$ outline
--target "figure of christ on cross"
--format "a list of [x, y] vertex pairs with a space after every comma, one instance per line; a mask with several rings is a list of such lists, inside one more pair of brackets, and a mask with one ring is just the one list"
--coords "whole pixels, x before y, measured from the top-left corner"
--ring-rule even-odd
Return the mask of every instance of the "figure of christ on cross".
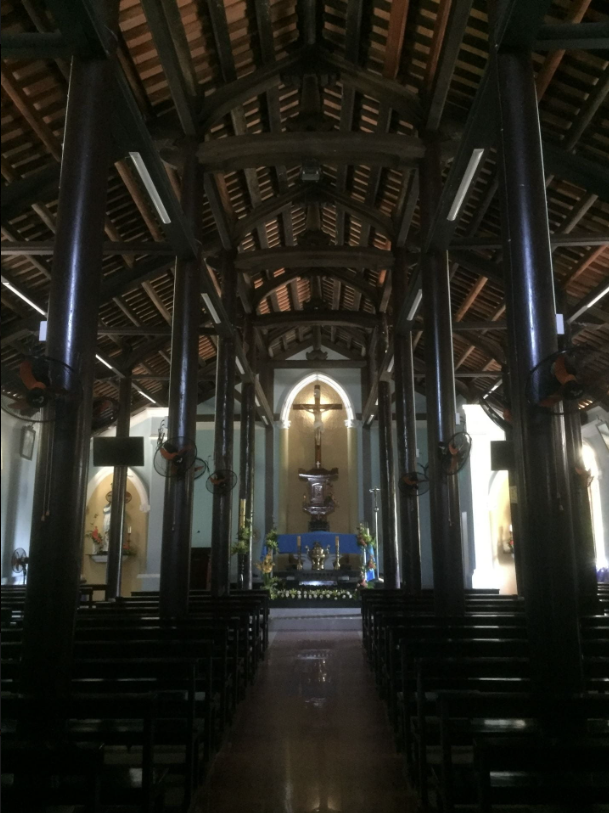
[[315, 468], [321, 468], [321, 438], [323, 430], [323, 424], [322, 417], [324, 412], [332, 410], [342, 409], [342, 404], [321, 404], [320, 385], [316, 384], [314, 388], [314, 404], [307, 403], [293, 404], [293, 409], [307, 411], [313, 414], [314, 418], [315, 440]]

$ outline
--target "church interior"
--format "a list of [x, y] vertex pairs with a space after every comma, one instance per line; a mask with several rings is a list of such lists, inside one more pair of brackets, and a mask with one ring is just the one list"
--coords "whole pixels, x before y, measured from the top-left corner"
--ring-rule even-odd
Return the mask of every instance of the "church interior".
[[2, 806], [12, 813], [609, 813], [609, 7], [595, 0], [1, 0], [1, 254], [1, 658]]

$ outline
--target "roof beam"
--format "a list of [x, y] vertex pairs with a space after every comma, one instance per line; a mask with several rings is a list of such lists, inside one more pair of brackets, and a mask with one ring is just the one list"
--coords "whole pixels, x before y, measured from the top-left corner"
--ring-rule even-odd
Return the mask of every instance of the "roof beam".
[[40, 202], [46, 202], [57, 199], [59, 185], [60, 165], [54, 162], [31, 174], [2, 187], [0, 210], [2, 221], [10, 221], [31, 205]]
[[325, 133], [294, 133], [247, 135], [204, 142], [198, 149], [199, 159], [207, 170], [231, 170], [281, 165], [300, 165], [303, 160], [309, 159], [331, 164], [363, 164], [369, 166], [388, 166], [398, 169], [415, 164], [424, 154], [424, 144], [416, 137], [393, 134], [345, 133], [332, 131]]
[[370, 300], [374, 307], [378, 309], [379, 301], [377, 290], [358, 275], [339, 269], [309, 268], [304, 272], [296, 270], [277, 276], [255, 289], [254, 294], [254, 301], [255, 307], [259, 307], [260, 303], [274, 291], [293, 280], [303, 278], [309, 279], [314, 276], [328, 277], [352, 286]]
[[555, 145], [544, 142], [543, 147], [545, 171], [582, 188], [589, 193], [594, 193], [605, 200], [609, 200], [609, 169], [597, 160], [586, 158], [579, 154], [573, 154]]
[[[555, 233], [550, 235], [550, 243], [553, 248], [581, 246], [604, 246], [609, 245], [609, 234], [583, 233]], [[449, 247], [449, 251], [460, 250], [482, 250], [486, 249], [499, 250], [503, 249], [503, 243], [501, 237], [474, 237], [454, 238]]]
[[264, 329], [285, 326], [290, 326], [333, 325], [349, 325], [371, 330], [377, 323], [377, 317], [372, 314], [350, 311], [319, 311], [283, 312], [253, 317], [252, 322], [255, 328]]
[[73, 51], [60, 32], [49, 32], [39, 33], [21, 32], [16, 34], [12, 33], [3, 33], [0, 42], [3, 59], [17, 59], [21, 60], [38, 59], [69, 59]]
[[216, 91], [205, 98], [198, 119], [200, 131], [206, 132], [228, 114], [236, 107], [282, 84], [284, 75], [297, 71], [303, 62], [304, 50], [299, 49], [283, 59], [260, 68], [242, 78], [224, 83]]
[[235, 263], [238, 269], [254, 272], [261, 269], [276, 270], [284, 268], [308, 268], [339, 267], [348, 268], [385, 269], [392, 267], [394, 260], [393, 253], [374, 248], [346, 247], [332, 246], [314, 249], [297, 247], [274, 248], [265, 250], [243, 252], [236, 257]]
[[421, 104], [418, 98], [400, 83], [375, 74], [339, 56], [324, 49], [317, 51], [320, 64], [331, 72], [338, 72], [343, 83], [351, 86], [361, 93], [386, 102], [403, 117], [414, 124], [419, 124], [422, 120]]
[[330, 359], [324, 360], [288, 360], [277, 360], [273, 359], [268, 364], [275, 369], [292, 369], [321, 370], [344, 369], [358, 369], [366, 367], [368, 362], [364, 359], [352, 360], [348, 359], [334, 360]]
[[175, 0], [141, 0], [144, 11], [178, 115], [184, 133], [189, 136], [195, 136], [199, 130], [196, 115], [196, 105], [197, 83], [179, 10]]
[[534, 46], [535, 50], [609, 50], [609, 23], [603, 22], [598, 23], [593, 22], [587, 23], [566, 23], [543, 25], [539, 28]]
[[[126, 256], [139, 255], [166, 256], [175, 257], [175, 249], [167, 242], [123, 242], [105, 241], [102, 248], [104, 255], [119, 255]], [[17, 256], [21, 255], [38, 256], [52, 256], [54, 252], [54, 241], [20, 241], [18, 242], [1, 242], [0, 247], [0, 255], [5, 256]]]
[[459, 0], [451, 4], [442, 47], [427, 106], [426, 129], [431, 130], [437, 130], [440, 124], [449, 88], [453, 75], [465, 31], [468, 23], [473, 0]]

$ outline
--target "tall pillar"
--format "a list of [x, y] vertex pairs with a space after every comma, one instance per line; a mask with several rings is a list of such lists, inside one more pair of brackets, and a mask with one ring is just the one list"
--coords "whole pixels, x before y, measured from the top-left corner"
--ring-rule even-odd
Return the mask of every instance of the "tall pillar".
[[[253, 381], [243, 383], [241, 395], [240, 452], [240, 479], [239, 483], [240, 497], [240, 521], [249, 522], [251, 528], [253, 523], [254, 472], [255, 456], [255, 385]], [[251, 369], [255, 372], [255, 348], [252, 321], [247, 317], [243, 336]], [[252, 590], [252, 533], [249, 537], [249, 550], [246, 563], [244, 585], [244, 589]]]
[[[274, 494], [275, 474], [275, 433], [274, 426], [265, 426], [265, 520], [264, 522], [265, 532], [268, 532], [272, 527], [275, 516]], [[267, 400], [273, 410], [274, 403], [273, 388], [274, 373], [272, 368], [268, 364], [260, 365], [260, 383]]]
[[598, 596], [596, 565], [596, 556], [589, 491], [585, 466], [583, 460], [580, 411], [576, 403], [566, 406], [565, 423], [568, 463], [572, 501], [572, 512], [576, 563], [578, 575], [578, 587], [580, 612], [592, 612], [596, 609]]
[[[176, 259], [175, 271], [171, 345], [171, 364], [169, 390], [168, 438], [184, 438], [196, 443], [196, 422], [198, 387], [199, 325], [201, 312], [200, 297], [200, 261], [198, 257]], [[162, 616], [174, 618], [186, 616], [188, 609], [190, 578], [190, 559], [194, 489], [194, 466], [183, 474], [166, 479], [162, 537], [160, 587], [160, 612]], [[182, 177], [181, 202], [185, 216], [196, 238], [201, 240], [203, 198], [204, 194], [204, 172], [197, 159], [194, 145], [189, 145]]]
[[[113, 475], [107, 567], [106, 566], [107, 599], [113, 600], [121, 596], [122, 554], [124, 535], [125, 499], [128, 466], [115, 466]], [[116, 438], [128, 438], [130, 429], [131, 389], [131, 375], [120, 378], [119, 389], [119, 413], [116, 425]]]
[[[417, 470], [417, 452], [416, 413], [412, 335], [410, 331], [405, 336], [398, 333], [397, 324], [405, 294], [407, 278], [407, 251], [401, 247], [394, 250], [395, 260], [392, 281], [392, 291], [394, 351], [394, 373], [396, 404], [396, 419], [398, 462], [398, 477]], [[409, 496], [400, 491], [398, 496], [400, 512], [401, 546], [401, 565], [402, 583], [407, 594], [417, 594], [421, 589], [421, 575], [419, 509], [418, 498]]]
[[43, 702], [44, 716], [36, 722], [40, 726], [57, 707], [57, 700], [69, 692], [74, 630], [78, 602], [84, 529], [98, 309], [101, 277], [109, 149], [109, 92], [112, 75], [110, 59], [72, 59], [65, 128], [52, 276], [50, 286], [46, 355], [71, 367], [80, 378], [82, 398], [58, 405], [54, 422], [41, 425], [41, 442], [33, 508], [28, 584], [25, 603], [22, 660], [22, 691]]
[[[236, 358], [235, 349], [235, 339], [231, 336], [221, 336], [218, 340], [217, 360], [214, 465], [216, 470], [233, 469], [234, 399]], [[212, 535], [211, 543], [212, 556], [211, 591], [216, 596], [228, 595], [230, 591], [230, 561], [232, 502], [232, 491], [213, 494]], [[233, 252], [222, 252], [222, 301], [230, 323], [235, 325], [237, 312], [237, 274]]]
[[[421, 255], [425, 351], [427, 416], [430, 489], [430, 511], [435, 610], [438, 615], [455, 615], [463, 613], [465, 601], [458, 481], [456, 476], [444, 474], [440, 465], [439, 445], [448, 441], [456, 433], [456, 399], [455, 392], [449, 272], [446, 252], [431, 248]], [[424, 241], [429, 232], [441, 191], [441, 168], [439, 136], [431, 133], [426, 140], [426, 152], [420, 166], [421, 212], [421, 230]]]
[[582, 689], [582, 668], [577, 608], [577, 573], [573, 546], [566, 458], [564, 418], [549, 414], [534, 405], [538, 383], [529, 375], [537, 365], [557, 351], [556, 313], [540, 130], [532, 62], [530, 53], [500, 51], [497, 56], [497, 72], [499, 92], [504, 255], [507, 259], [505, 281], [518, 499], [520, 542], [524, 548], [523, 565], [525, 605], [530, 643], [532, 672], [536, 688], [549, 696]]
[[380, 472], [382, 536], [383, 574], [385, 589], [398, 589], [400, 585], [400, 575], [398, 555], [397, 525], [394, 464], [393, 455], [392, 420], [391, 391], [390, 382], [381, 380], [378, 387], [379, 450]]

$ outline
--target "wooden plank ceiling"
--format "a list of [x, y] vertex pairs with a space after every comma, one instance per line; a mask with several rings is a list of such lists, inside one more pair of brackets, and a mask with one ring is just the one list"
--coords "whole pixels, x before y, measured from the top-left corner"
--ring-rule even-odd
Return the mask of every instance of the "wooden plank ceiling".
[[[389, 250], [397, 243], [411, 247], [415, 271], [419, 234], [416, 166], [417, 134], [424, 125], [440, 130], [446, 140], [447, 172], [488, 62], [487, 2], [480, 0], [254, 0], [121, 0], [118, 58], [136, 104], [164, 160], [173, 189], [179, 193], [178, 140], [192, 128], [199, 135], [201, 159], [215, 162], [207, 179], [204, 221], [206, 254], [211, 268], [218, 249], [232, 245], [242, 253], [287, 247], [286, 265], [308, 227], [320, 225], [330, 244], [351, 249], [341, 268], [267, 267], [243, 261], [241, 296], [243, 309], [263, 316], [315, 307], [342, 312], [340, 323], [316, 325], [275, 319], [259, 331], [260, 352], [278, 360], [321, 344], [353, 359], [367, 357], [375, 315], [388, 309], [390, 277], [386, 255], [358, 254], [355, 249]], [[606, 173], [609, 162], [609, 50], [543, 50], [534, 54], [544, 148], [559, 150], [547, 178], [549, 221], [556, 243], [553, 254], [557, 288], [565, 294], [569, 313], [609, 279], [609, 197], [604, 183], [584, 168], [597, 166]], [[170, 360], [167, 327], [171, 320], [173, 281], [170, 241], [130, 159], [117, 143], [109, 177], [105, 235], [116, 251], [103, 257], [104, 293], [98, 321], [113, 335], [99, 335], [98, 353], [123, 371], [132, 367], [142, 389], [161, 404], [166, 403]], [[60, 49], [44, 58], [9, 58], [2, 60], [2, 246], [53, 240], [70, 61]], [[456, 322], [500, 321], [504, 310], [495, 150], [488, 149], [480, 165], [451, 239], [452, 308]], [[304, 129], [317, 129], [321, 146], [321, 179], [303, 188], [299, 156], [273, 149], [234, 165], [231, 143], [242, 160], [247, 137], [265, 134], [269, 144]], [[4, 284], [2, 288], [3, 366], [37, 345], [36, 323], [42, 316]], [[26, 246], [17, 254], [2, 253], [2, 277], [45, 311], [52, 259], [44, 254], [29, 255]], [[460, 372], [498, 371], [505, 346], [505, 330], [454, 332], [454, 363]], [[2, 35], [55, 32], [59, 28], [44, 0], [2, 0]], [[595, 351], [593, 364], [599, 373], [609, 368], [609, 296], [577, 318], [574, 339]], [[607, 23], [607, 7], [603, 0], [553, 0], [544, 23]], [[216, 340], [208, 315], [201, 308], [201, 398], [213, 392]], [[99, 363], [96, 393], [116, 394], [116, 379]], [[475, 377], [460, 386], [473, 399], [493, 381]], [[350, 148], [349, 133], [369, 134], [373, 148]], [[416, 321], [416, 363], [422, 363], [425, 333]], [[582, 235], [581, 245], [564, 245], [570, 235]], [[160, 243], [156, 254], [136, 244]], [[134, 409], [149, 403], [136, 394]], [[573, 155], [574, 167], [560, 158]]]

